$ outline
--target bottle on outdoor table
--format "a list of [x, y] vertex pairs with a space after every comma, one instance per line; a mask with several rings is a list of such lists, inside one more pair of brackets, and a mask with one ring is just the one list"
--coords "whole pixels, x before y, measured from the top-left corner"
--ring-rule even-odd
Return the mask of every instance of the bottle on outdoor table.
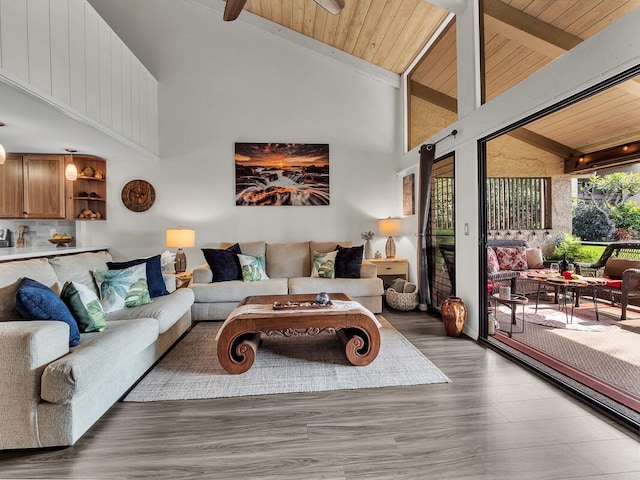
[[568, 265], [567, 256], [566, 258], [566, 254], [567, 253], [563, 254], [563, 258], [562, 261], [559, 262], [560, 273], [567, 271]]

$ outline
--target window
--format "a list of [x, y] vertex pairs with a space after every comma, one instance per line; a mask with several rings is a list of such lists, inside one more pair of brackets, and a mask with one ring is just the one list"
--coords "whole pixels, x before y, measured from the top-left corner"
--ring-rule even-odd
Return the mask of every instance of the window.
[[487, 230], [530, 230], [551, 228], [550, 213], [551, 200], [550, 195], [550, 178], [487, 178]]

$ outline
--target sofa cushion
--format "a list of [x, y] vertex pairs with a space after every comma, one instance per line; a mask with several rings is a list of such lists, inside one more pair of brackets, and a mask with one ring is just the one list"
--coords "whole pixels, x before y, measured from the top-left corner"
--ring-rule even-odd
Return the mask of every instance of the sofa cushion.
[[332, 251], [337, 250], [336, 244], [345, 247], [352, 247], [352, 241], [340, 241], [336, 242], [326, 241], [310, 241], [309, 244], [310, 258], [312, 258], [314, 252], [324, 252], [324, 253]]
[[54, 403], [63, 404], [71, 403], [75, 397], [89, 392], [98, 384], [109, 380], [111, 372], [115, 369], [114, 364], [121, 364], [134, 361], [137, 355], [158, 339], [158, 322], [150, 317], [132, 320], [111, 322], [105, 331], [82, 334], [82, 342], [69, 354], [49, 364], [44, 370], [41, 383], [41, 396], [43, 400]]
[[45, 285], [30, 278], [23, 278], [19, 285], [15, 295], [15, 304], [16, 308], [22, 317], [26, 320], [46, 320], [61, 321], [65, 323], [69, 326], [69, 346], [77, 346], [81, 337], [76, 322], [68, 308], [55, 292]]
[[87, 252], [78, 254], [57, 256], [49, 260], [50, 263], [57, 276], [60, 283], [60, 288], [68, 281], [73, 281], [81, 283], [93, 290], [98, 296], [99, 293], [95, 284], [91, 271], [108, 270], [107, 262], [112, 261], [111, 255], [105, 251], [99, 252]]
[[23, 277], [27, 277], [35, 280], [52, 289], [54, 292], [59, 293], [61, 289], [58, 279], [54, 270], [46, 259], [31, 259], [29, 260], [18, 260], [4, 263], [0, 263], [0, 321], [9, 320], [18, 320], [22, 318], [20, 314], [15, 307], [15, 293]]
[[[311, 273], [311, 256], [309, 250], [309, 242], [295, 242], [293, 243], [269, 243], [266, 247], [266, 262], [267, 274], [271, 278], [309, 277]], [[336, 242], [333, 242], [334, 247]]]
[[67, 282], [63, 288], [61, 298], [66, 304], [78, 324], [79, 331], [83, 333], [95, 331], [103, 331], [106, 327], [106, 319], [105, 314], [99, 299], [93, 291], [81, 283], [73, 282]]
[[331, 279], [335, 278], [335, 261], [338, 251], [325, 252], [327, 253], [319, 252], [314, 252], [313, 259], [313, 266], [311, 274], [311, 277], [327, 278]]
[[488, 246], [487, 249], [487, 269], [488, 273], [496, 273], [500, 271], [500, 265], [498, 261], [498, 258], [495, 251], [492, 247]]
[[238, 259], [241, 267], [242, 279], [245, 282], [260, 281], [269, 279], [265, 271], [264, 256], [255, 256], [238, 254]]
[[615, 257], [611, 257], [606, 261], [603, 276], [613, 279], [621, 279], [624, 271], [630, 268], [640, 268], [640, 261]]
[[526, 247], [496, 247], [495, 250], [499, 262], [500, 270], [511, 271], [517, 271], [526, 270], [528, 266], [527, 264]]
[[111, 312], [106, 315], [109, 329], [112, 321], [121, 320], [127, 320], [139, 318], [152, 318], [158, 321], [159, 326], [158, 330], [161, 335], [172, 327], [191, 307], [194, 302], [194, 292], [189, 288], [182, 288], [177, 290], [169, 295], [156, 298], [153, 302], [145, 305], [133, 307]]
[[225, 249], [202, 249], [205, 258], [213, 274], [213, 282], [219, 282], [235, 280], [239, 280], [242, 278], [240, 266], [237, 255], [242, 253], [237, 243]]
[[143, 264], [119, 270], [105, 270], [92, 272], [100, 293], [100, 297], [105, 313], [111, 312], [125, 308], [129, 308], [150, 303], [152, 301], [149, 294], [146, 277], [146, 266]]
[[317, 293], [323, 291], [330, 293], [345, 293], [353, 298], [359, 297], [380, 296], [384, 293], [383, 281], [379, 278], [342, 279], [342, 278], [329, 279], [310, 277], [296, 277], [288, 280], [290, 294], [308, 294]]
[[238, 303], [247, 296], [256, 295], [282, 295], [288, 293], [287, 278], [271, 278], [268, 280], [253, 282], [234, 281], [205, 284], [192, 284], [189, 288], [195, 293], [195, 303], [233, 302]]
[[[242, 254], [254, 256], [261, 256], [265, 257], [266, 253], [266, 243], [263, 241], [257, 241], [255, 242], [238, 242], [237, 245], [239, 245]], [[236, 244], [235, 243], [223, 242], [219, 244], [219, 249], [226, 249]]]
[[167, 295], [169, 295], [162, 272], [161, 263], [161, 255], [158, 255], [150, 257], [131, 260], [123, 262], [107, 262], [108, 269], [113, 270], [118, 270], [145, 263], [146, 267], [146, 272], [149, 291], [151, 298]]
[[360, 271], [363, 258], [364, 247], [363, 245], [354, 247], [344, 247], [340, 245], [336, 245], [336, 249], [338, 252], [336, 257], [335, 274], [335, 278], [360, 278]]

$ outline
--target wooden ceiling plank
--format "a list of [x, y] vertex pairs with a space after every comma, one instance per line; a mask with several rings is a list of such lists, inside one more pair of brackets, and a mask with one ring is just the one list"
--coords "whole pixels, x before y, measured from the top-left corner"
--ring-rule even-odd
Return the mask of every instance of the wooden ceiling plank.
[[377, 26], [365, 51], [362, 58], [367, 61], [374, 63], [373, 60], [378, 50], [382, 44], [387, 33], [402, 3], [394, 0], [389, 0], [385, 5]]
[[404, 26], [409, 20], [419, 1], [424, 1], [422, 0], [403, 0], [400, 4], [400, 6], [387, 31], [376, 53], [373, 58], [373, 63], [381, 66], [398, 38]]
[[355, 10], [357, 4], [361, 0], [353, 0], [345, 3], [345, 7], [339, 16], [338, 24], [335, 35], [334, 44], [335, 47], [343, 51], [345, 42], [353, 14]]
[[311, 1], [307, 1], [304, 3], [304, 7], [303, 26], [302, 33], [307, 36], [313, 38], [314, 26], [316, 11], [319, 8], [315, 2]]
[[537, 17], [552, 4], [558, 0], [534, 0], [529, 2], [526, 6], [522, 7], [520, 3], [512, 2], [509, 5], [520, 10], [532, 16]]
[[560, 19], [567, 15], [566, 11], [570, 11], [578, 2], [585, 0], [563, 0], [561, 1], [556, 1], [549, 4], [536, 18], [545, 23], [555, 26], [555, 22]]
[[427, 15], [427, 20], [423, 25], [419, 26], [419, 33], [408, 39], [404, 49], [397, 57], [396, 63], [393, 67], [393, 71], [405, 72], [411, 63], [413, 62], [424, 46], [434, 34], [440, 25], [446, 18], [449, 12], [434, 6], [430, 6]]
[[[523, 64], [516, 67], [522, 71], [516, 72], [518, 75], [516, 82], [518, 82], [534, 73], [538, 70], [546, 65], [551, 61], [548, 57], [534, 53], [529, 57], [532, 57], [529, 62], [525, 69]], [[512, 77], [511, 81], [505, 80], [492, 82], [491, 86], [486, 87], [486, 95], [487, 101], [503, 93], [514, 85]], [[493, 79], [495, 76], [493, 74], [489, 77]]]
[[373, 0], [358, 0], [349, 24], [344, 44], [343, 50], [348, 53], [353, 54], [357, 42], [360, 35], [369, 10]]
[[443, 57], [448, 57], [455, 63], [457, 56], [456, 47], [456, 30], [455, 21], [453, 21], [426, 53], [418, 64], [413, 70], [410, 75], [412, 79], [417, 81], [422, 84], [432, 86], [432, 83], [439, 74], [439, 68], [444, 68], [443, 65], [447, 65], [448, 61], [442, 61]]
[[376, 0], [371, 3], [361, 30], [353, 50], [353, 55], [362, 58], [372, 38], [374, 32], [378, 25], [381, 15], [387, 4], [387, 0]]
[[260, 5], [261, 11], [262, 11], [261, 16], [270, 20], [272, 19], [271, 2], [273, 0], [262, 0], [260, 1]]
[[283, 22], [282, 17], [282, 8], [283, 6], [281, 1], [272, 1], [271, 5], [272, 21], [281, 25], [282, 25]]
[[292, 15], [292, 29], [299, 32], [302, 32], [304, 27], [304, 20], [305, 4], [307, 0], [294, 0], [293, 4]]
[[323, 35], [322, 40], [324, 44], [330, 45], [335, 47], [335, 38], [338, 25], [340, 19], [340, 15], [328, 15], [327, 18]]
[[244, 9], [253, 13], [259, 16], [263, 16], [261, 7], [260, 0], [248, 0], [246, 4], [245, 5]]
[[605, 3], [610, 0], [592, 0], [590, 1], [582, 1], [577, 3], [573, 7], [566, 11], [555, 20], [553, 24], [554, 26], [574, 35], [575, 34], [573, 29], [569, 28], [572, 24], [577, 23], [586, 18], [593, 18], [593, 10], [604, 1]]
[[281, 17], [282, 21], [282, 25], [288, 28], [292, 29], [292, 23], [293, 1], [291, 0], [282, 0]]
[[318, 8], [315, 15], [313, 31], [313, 38], [320, 41], [323, 39], [327, 21], [329, 14], [324, 8]]
[[382, 62], [381, 66], [396, 73], [401, 73], [405, 70], [396, 70], [402, 67], [397, 65], [399, 58], [407, 47], [408, 42], [415, 36], [419, 36], [421, 28], [427, 24], [429, 11], [425, 8], [426, 2], [419, 2], [416, 7], [398, 33], [395, 41]]
[[[633, 10], [640, 6], [640, 2], [637, 0], [621, 0], [621, 4], [618, 8], [611, 8], [610, 13], [605, 16], [601, 15], [593, 25], [580, 32], [579, 36], [586, 39], [593, 35]], [[615, 7], [615, 3], [610, 6]]]

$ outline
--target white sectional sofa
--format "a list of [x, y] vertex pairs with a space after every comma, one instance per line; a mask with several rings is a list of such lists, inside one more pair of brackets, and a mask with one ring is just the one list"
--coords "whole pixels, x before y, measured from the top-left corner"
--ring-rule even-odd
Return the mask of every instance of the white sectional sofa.
[[[190, 287], [196, 296], [192, 309], [192, 317], [194, 321], [214, 320], [224, 320], [244, 297], [255, 295], [303, 294], [324, 292], [333, 293], [346, 293], [374, 313], [382, 313], [382, 296], [384, 292], [383, 282], [377, 275], [377, 268], [373, 263], [363, 260], [360, 270], [360, 278], [323, 278], [311, 277], [312, 263], [314, 252], [329, 252], [334, 250], [338, 244], [344, 247], [350, 247], [352, 242], [319, 242], [315, 241], [284, 243], [268, 243], [260, 241], [256, 242], [238, 243], [243, 255], [264, 256], [268, 280], [245, 282], [241, 280], [232, 280], [212, 283], [213, 273], [208, 264], [201, 265], [193, 270], [193, 281]], [[228, 248], [231, 243], [222, 243], [218, 248]]]
[[111, 256], [108, 252], [92, 252], [45, 259], [20, 260], [0, 263], [0, 449], [60, 446], [73, 444], [120, 398], [191, 325], [191, 309], [195, 293], [187, 288], [175, 290], [175, 283], [166, 285], [171, 294], [154, 298], [150, 304], [107, 313], [107, 328], [101, 332], [82, 333], [79, 346], [69, 348], [69, 325], [60, 321], [36, 321], [20, 320], [14, 304], [15, 291], [22, 278], [29, 277], [59, 293], [67, 280], [82, 283], [96, 290], [89, 271], [106, 269]]

